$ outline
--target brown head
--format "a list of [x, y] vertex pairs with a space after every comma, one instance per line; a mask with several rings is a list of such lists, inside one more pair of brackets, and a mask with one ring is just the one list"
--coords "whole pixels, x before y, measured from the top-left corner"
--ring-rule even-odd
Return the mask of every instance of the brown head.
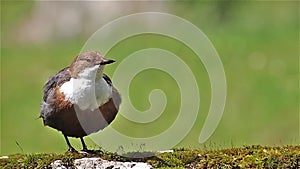
[[104, 66], [104, 65], [109, 64], [115, 62], [114, 60], [109, 59], [105, 59], [99, 52], [95, 51], [89, 51], [81, 54], [76, 57], [70, 67], [71, 77], [76, 78], [85, 73], [88, 73], [84, 71], [94, 71], [97, 73], [102, 73]]

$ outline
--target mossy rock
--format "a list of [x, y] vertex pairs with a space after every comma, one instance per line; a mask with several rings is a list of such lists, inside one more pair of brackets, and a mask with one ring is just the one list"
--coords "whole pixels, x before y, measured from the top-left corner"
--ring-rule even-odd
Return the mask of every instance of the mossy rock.
[[95, 154], [88, 154], [72, 153], [68, 152], [63, 154], [16, 154], [8, 156], [10, 158], [0, 158], [0, 164], [1, 168], [49, 168], [51, 163], [56, 160], [61, 160], [64, 166], [74, 168], [74, 160], [77, 159], [87, 157], [99, 157], [106, 160], [123, 161], [145, 162], [151, 165], [155, 168], [159, 168], [163, 169], [170, 168], [296, 168], [300, 168], [300, 146], [286, 146], [278, 147], [256, 146], [246, 146], [241, 148], [235, 148], [219, 150], [202, 150], [180, 149], [174, 149], [174, 152], [170, 153], [164, 153], [145, 158], [129, 158], [106, 152]]

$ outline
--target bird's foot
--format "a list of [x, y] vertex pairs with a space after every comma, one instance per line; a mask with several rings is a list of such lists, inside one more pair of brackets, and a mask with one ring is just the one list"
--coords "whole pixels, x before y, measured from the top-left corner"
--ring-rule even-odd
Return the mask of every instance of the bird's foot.
[[88, 151], [90, 150], [81, 150], [77, 152], [81, 154], [87, 154], [85, 155], [92, 154]]
[[70, 148], [66, 151], [68, 152], [75, 153], [78, 151], [74, 148], [72, 147], [68, 147]]
[[99, 154], [97, 155], [104, 153], [100, 150], [91, 150], [87, 149], [83, 149], [79, 151], [79, 153], [86, 154]]
[[90, 154], [88, 149], [85, 147], [81, 150], [77, 152], [80, 152], [78, 153], [85, 154]]

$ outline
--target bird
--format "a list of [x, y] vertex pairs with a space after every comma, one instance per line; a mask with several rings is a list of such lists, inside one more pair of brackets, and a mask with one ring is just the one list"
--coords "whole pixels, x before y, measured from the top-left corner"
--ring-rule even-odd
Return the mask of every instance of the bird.
[[60, 131], [63, 135], [68, 146], [68, 151], [74, 152], [75, 150], [70, 143], [68, 137], [80, 138], [82, 145], [82, 151], [87, 152], [89, 151], [84, 141], [83, 137], [101, 130], [108, 126], [115, 118], [119, 110], [119, 107], [121, 103], [121, 96], [118, 90], [113, 85], [111, 80], [107, 75], [103, 73], [105, 65], [107, 65], [115, 62], [115, 60], [104, 58], [98, 51], [87, 51], [76, 56], [70, 66], [64, 68], [54, 75], [49, 78], [45, 84], [43, 90], [43, 95], [40, 112], [40, 116], [43, 120], [44, 126], [48, 126]]

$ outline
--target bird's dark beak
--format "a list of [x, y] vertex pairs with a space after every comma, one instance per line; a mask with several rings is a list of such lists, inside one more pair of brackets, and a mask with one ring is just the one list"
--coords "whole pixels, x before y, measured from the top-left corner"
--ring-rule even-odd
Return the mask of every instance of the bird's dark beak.
[[100, 64], [100, 65], [104, 65], [114, 63], [115, 61], [116, 60], [108, 59], [103, 59], [103, 60]]

